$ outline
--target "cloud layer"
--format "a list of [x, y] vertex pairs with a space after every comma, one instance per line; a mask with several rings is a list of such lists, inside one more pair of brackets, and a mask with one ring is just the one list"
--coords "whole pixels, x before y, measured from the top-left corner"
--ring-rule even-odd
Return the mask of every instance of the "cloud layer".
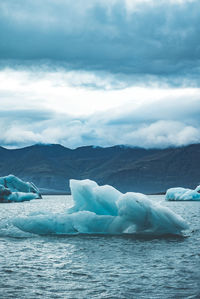
[[125, 144], [149, 148], [158, 147], [178, 146], [200, 142], [200, 45], [199, 41], [200, 31], [200, 1], [196, 0], [109, 0], [88, 0], [84, 1], [58, 0], [0, 0], [0, 144], [9, 147], [18, 147], [40, 142], [45, 143], [60, 143], [69, 147], [88, 145], [110, 146], [116, 144]]
[[35, 0], [1, 0], [0, 7], [0, 51], [1, 65], [8, 65], [13, 66], [14, 62], [21, 65], [47, 63], [52, 67], [56, 65], [61, 65], [70, 69], [78, 69], [94, 71], [99, 70], [132, 77], [132, 82], [153, 80], [158, 79], [172, 85], [199, 85], [200, 53], [199, 35], [200, 31], [200, 4], [199, 0], [171, 1], [127, 1], [113, 0], [108, 2], [103, 0], [84, 1], [84, 6], [82, 1], [47, 0], [43, 1]]
[[[5, 117], [1, 118], [0, 124], [2, 132], [0, 139], [1, 146], [12, 147], [20, 147], [30, 145], [36, 143], [59, 143], [71, 148], [85, 145], [110, 146], [117, 144], [122, 144], [147, 148], [165, 148], [171, 146], [181, 146], [200, 142], [200, 123], [192, 124], [187, 120], [153, 120], [148, 123], [144, 120], [141, 119], [140, 122], [135, 123], [134, 119], [127, 125], [121, 125], [117, 118], [114, 118], [115, 123], [109, 125], [109, 121], [106, 116], [101, 114], [86, 118], [79, 118], [67, 117], [66, 115], [56, 114], [50, 119], [46, 120], [45, 121], [42, 115], [40, 121], [30, 123], [28, 118], [18, 119], [12, 119], [12, 123], [8, 124], [11, 118]], [[28, 111], [30, 113], [38, 118], [38, 112]], [[24, 110], [22, 114], [26, 114]]]
[[[117, 90], [109, 85], [111, 79], [107, 78], [89, 77], [87, 73], [78, 74], [64, 73], [39, 73], [7, 70], [0, 72], [0, 79], [2, 83], [0, 90], [1, 105], [0, 114], [0, 125], [1, 131], [0, 144], [9, 147], [19, 147], [37, 143], [59, 143], [72, 148], [85, 145], [111, 146], [117, 144], [123, 144], [148, 148], [157, 147], [164, 148], [170, 146], [180, 146], [200, 142], [200, 92], [199, 88], [172, 89], [128, 87]], [[99, 84], [108, 87], [101, 89], [84, 87], [84, 82]]]

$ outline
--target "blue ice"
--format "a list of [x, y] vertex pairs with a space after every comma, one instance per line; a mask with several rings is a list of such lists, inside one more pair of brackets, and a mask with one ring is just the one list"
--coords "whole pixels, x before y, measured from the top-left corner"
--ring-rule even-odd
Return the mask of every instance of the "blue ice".
[[181, 187], [171, 188], [167, 190], [166, 194], [165, 199], [169, 201], [200, 201], [200, 185], [193, 189], [195, 190], [183, 188]]
[[74, 206], [70, 209], [60, 214], [49, 213], [43, 214], [31, 215], [24, 217], [19, 217], [14, 220], [13, 224], [23, 231], [38, 234], [139, 234], [152, 235], [179, 234], [188, 227], [187, 223], [179, 216], [166, 207], [160, 205], [147, 198], [144, 194], [131, 192], [123, 194], [110, 185], [100, 186], [92, 180], [70, 180], [70, 187], [74, 202]]
[[33, 199], [42, 198], [38, 189], [33, 183], [25, 182], [13, 175], [9, 175], [4, 177], [0, 177], [0, 198], [1, 202], [16, 202], [29, 201]]

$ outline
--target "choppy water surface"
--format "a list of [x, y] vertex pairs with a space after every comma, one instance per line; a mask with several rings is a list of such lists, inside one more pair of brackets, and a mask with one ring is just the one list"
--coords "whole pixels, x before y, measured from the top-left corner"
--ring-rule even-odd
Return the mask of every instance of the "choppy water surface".
[[19, 215], [27, 215], [31, 212], [44, 211], [61, 212], [71, 206], [72, 202], [70, 196], [47, 196], [40, 200], [34, 200], [30, 202], [6, 204], [0, 204], [0, 299], [15, 298], [105, 298], [200, 298], [200, 202], [164, 202], [163, 196], [152, 196], [156, 201], [160, 201], [187, 220], [190, 224], [190, 230], [185, 237], [152, 239], [136, 238], [128, 236], [91, 236], [87, 235], [77, 236], [38, 236], [25, 233], [12, 226], [12, 220]]

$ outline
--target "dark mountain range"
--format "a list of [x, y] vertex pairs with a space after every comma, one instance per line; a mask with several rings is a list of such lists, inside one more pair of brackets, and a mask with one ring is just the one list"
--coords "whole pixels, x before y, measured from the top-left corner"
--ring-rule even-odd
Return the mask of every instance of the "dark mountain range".
[[60, 192], [69, 192], [69, 178], [84, 179], [88, 178], [94, 180], [100, 184], [109, 184], [117, 188], [123, 192], [132, 191], [147, 193], [155, 193], [162, 192], [171, 187], [180, 186], [193, 188], [200, 183], [200, 144], [191, 145], [177, 148], [159, 149], [152, 149], [134, 148], [122, 146], [115, 146], [106, 148], [87, 146], [78, 148], [73, 150], [57, 144], [51, 145], [35, 145], [19, 149], [6, 149], [0, 146], [0, 176], [4, 176], [9, 174], [13, 174], [27, 181], [31, 181], [44, 191], [46, 189], [56, 192], [55, 190], [60, 190]]

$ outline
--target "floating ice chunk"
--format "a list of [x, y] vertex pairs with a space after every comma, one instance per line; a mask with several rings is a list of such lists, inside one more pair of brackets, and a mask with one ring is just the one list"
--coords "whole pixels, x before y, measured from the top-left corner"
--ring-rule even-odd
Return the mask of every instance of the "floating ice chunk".
[[13, 175], [9, 175], [4, 177], [0, 177], [0, 201], [3, 202], [12, 202], [12, 201], [16, 202], [27, 201], [38, 198], [41, 198], [41, 195], [38, 189], [34, 184], [29, 182], [25, 182], [18, 178]]
[[182, 187], [172, 188], [168, 189], [166, 193], [165, 199], [169, 201], [200, 201], [200, 185], [193, 190], [191, 189], [180, 188]]
[[23, 192], [28, 193], [30, 192], [39, 194], [40, 193], [39, 190], [33, 183], [29, 182], [25, 182], [20, 179], [17, 177], [13, 175], [7, 175], [9, 176], [1, 177], [0, 178], [0, 184], [5, 186], [5, 187], [10, 189], [11, 192]]
[[62, 214], [44, 213], [35, 215], [31, 215], [21, 218], [17, 218], [12, 222], [15, 226], [24, 231], [37, 234], [75, 234], [79, 233], [96, 234], [148, 234], [152, 235], [175, 234], [181, 234], [182, 231], [189, 227], [182, 218], [171, 211], [167, 208], [159, 205], [150, 200], [144, 194], [130, 192], [123, 194], [110, 186], [98, 186], [95, 182], [88, 180], [79, 181], [71, 179], [70, 184], [74, 202], [74, 207]]

